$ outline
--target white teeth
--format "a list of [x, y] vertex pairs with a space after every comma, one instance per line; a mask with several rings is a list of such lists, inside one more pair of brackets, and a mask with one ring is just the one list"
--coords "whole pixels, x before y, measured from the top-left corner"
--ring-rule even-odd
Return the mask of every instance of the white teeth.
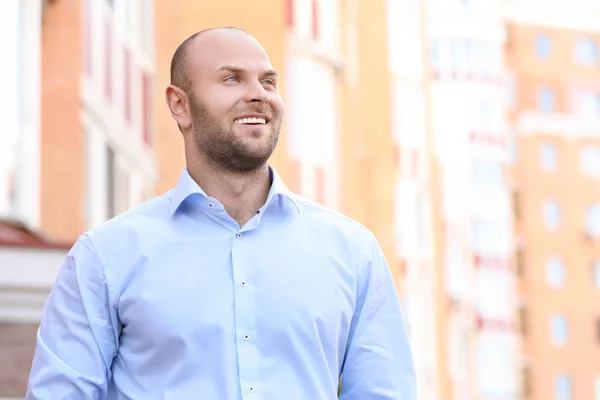
[[266, 122], [267, 121], [263, 118], [243, 118], [235, 120], [236, 123], [241, 124], [265, 124]]

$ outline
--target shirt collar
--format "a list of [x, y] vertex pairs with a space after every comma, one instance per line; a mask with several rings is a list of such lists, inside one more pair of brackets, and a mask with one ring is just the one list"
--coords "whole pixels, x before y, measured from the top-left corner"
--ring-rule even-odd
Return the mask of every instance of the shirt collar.
[[[182, 204], [190, 197], [194, 195], [199, 195], [201, 207], [211, 208], [215, 206], [215, 199], [209, 197], [197, 183], [192, 178], [189, 174], [187, 168], [184, 168], [180, 176], [171, 198], [170, 209], [171, 215], [174, 215]], [[292, 193], [283, 181], [275, 169], [269, 164], [269, 171], [272, 184], [265, 204], [261, 209], [268, 207], [271, 202], [277, 197], [281, 197], [291, 203], [296, 211], [300, 212], [299, 206]]]

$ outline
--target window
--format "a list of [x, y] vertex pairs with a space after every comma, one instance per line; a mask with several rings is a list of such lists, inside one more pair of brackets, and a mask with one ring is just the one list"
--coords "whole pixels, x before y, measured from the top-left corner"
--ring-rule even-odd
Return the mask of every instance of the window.
[[151, 78], [148, 73], [142, 73], [142, 122], [143, 126], [142, 131], [143, 139], [146, 144], [152, 144], [152, 132], [153, 128], [152, 119], [152, 100], [153, 102], [151, 83]]
[[544, 223], [548, 229], [554, 230], [558, 228], [560, 224], [561, 217], [560, 212], [560, 208], [557, 202], [553, 200], [546, 200], [543, 204], [543, 217]]
[[540, 162], [542, 169], [546, 172], [550, 172], [555, 170], [557, 162], [556, 150], [554, 145], [550, 143], [545, 143], [541, 145], [539, 150]]
[[568, 338], [568, 326], [566, 317], [562, 315], [558, 314], [551, 317], [550, 327], [550, 331], [551, 341], [554, 345], [558, 346], [562, 346], [566, 345]]
[[536, 38], [536, 52], [539, 58], [541, 58], [545, 59], [549, 57], [551, 48], [550, 47], [550, 40], [548, 36], [544, 34], [538, 34]]
[[597, 45], [596, 41], [592, 38], [581, 38], [576, 41], [574, 50], [576, 54], [574, 54], [576, 62], [582, 65], [590, 66], [596, 64], [598, 60], [598, 52]]
[[600, 376], [596, 376], [594, 384], [594, 400], [600, 400]]
[[124, 47], [123, 62], [123, 76], [124, 104], [124, 116], [127, 122], [130, 123], [132, 119], [132, 98], [131, 94], [132, 76], [132, 66], [131, 53], [127, 47]]
[[473, 182], [477, 184], [492, 185], [503, 185], [504, 171], [502, 162], [484, 160], [472, 160], [472, 178]]
[[538, 90], [537, 98], [538, 96], [538, 109], [544, 112], [551, 112], [555, 111], [555, 104], [554, 93], [551, 88], [543, 87]]
[[600, 177], [600, 146], [594, 146], [590, 145], [585, 147], [581, 150], [580, 157], [580, 167], [583, 174], [592, 177]]
[[572, 391], [570, 379], [566, 374], [558, 374], [555, 380], [555, 398], [558, 400], [572, 400]]
[[594, 285], [595, 285], [596, 289], [600, 290], [600, 261], [594, 261], [592, 265], [592, 270]]
[[105, 60], [104, 67], [104, 89], [105, 95], [108, 100], [112, 100], [112, 67], [113, 69], [112, 60], [112, 33], [110, 24], [106, 21], [104, 24], [104, 53]]
[[597, 237], [600, 236], [600, 204], [596, 204], [589, 207], [586, 216], [586, 230], [587, 234], [593, 237]]
[[548, 112], [553, 112], [555, 108], [555, 104], [554, 93], [552, 89], [548, 87], [543, 87], [538, 90], [538, 107], [541, 111]]
[[312, 36], [313, 40], [318, 40], [320, 36], [320, 27], [319, 8], [319, 4], [317, 0], [312, 0], [311, 8], [312, 28]]
[[284, 12], [285, 10], [285, 14], [286, 26], [290, 28], [294, 26], [294, 9], [295, 5], [294, 4], [294, 0], [286, 0], [285, 3], [285, 7]]
[[547, 260], [546, 267], [546, 272], [547, 282], [550, 287], [555, 288], [561, 287], [564, 283], [565, 277], [564, 264], [560, 258], [556, 257], [552, 257]]

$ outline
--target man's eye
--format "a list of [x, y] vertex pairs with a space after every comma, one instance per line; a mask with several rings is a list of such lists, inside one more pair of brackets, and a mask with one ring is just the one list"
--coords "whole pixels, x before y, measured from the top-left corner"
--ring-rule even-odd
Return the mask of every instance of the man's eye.
[[272, 86], [275, 86], [275, 82], [271, 79], [262, 80], [264, 81], [262, 82]]
[[239, 80], [236, 77], [232, 76], [227, 78], [226, 77], [225, 81], [236, 82]]

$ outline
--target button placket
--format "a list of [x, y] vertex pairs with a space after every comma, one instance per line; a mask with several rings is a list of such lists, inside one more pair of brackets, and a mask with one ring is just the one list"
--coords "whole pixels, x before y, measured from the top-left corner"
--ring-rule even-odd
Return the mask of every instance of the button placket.
[[256, 362], [260, 356], [254, 342], [256, 319], [256, 314], [254, 293], [256, 289], [253, 284], [252, 263], [246, 253], [253, 251], [251, 238], [239, 231], [235, 231], [231, 249], [231, 256], [234, 291], [234, 306], [237, 346], [237, 350], [240, 384], [249, 395], [255, 393], [258, 380], [258, 372]]

